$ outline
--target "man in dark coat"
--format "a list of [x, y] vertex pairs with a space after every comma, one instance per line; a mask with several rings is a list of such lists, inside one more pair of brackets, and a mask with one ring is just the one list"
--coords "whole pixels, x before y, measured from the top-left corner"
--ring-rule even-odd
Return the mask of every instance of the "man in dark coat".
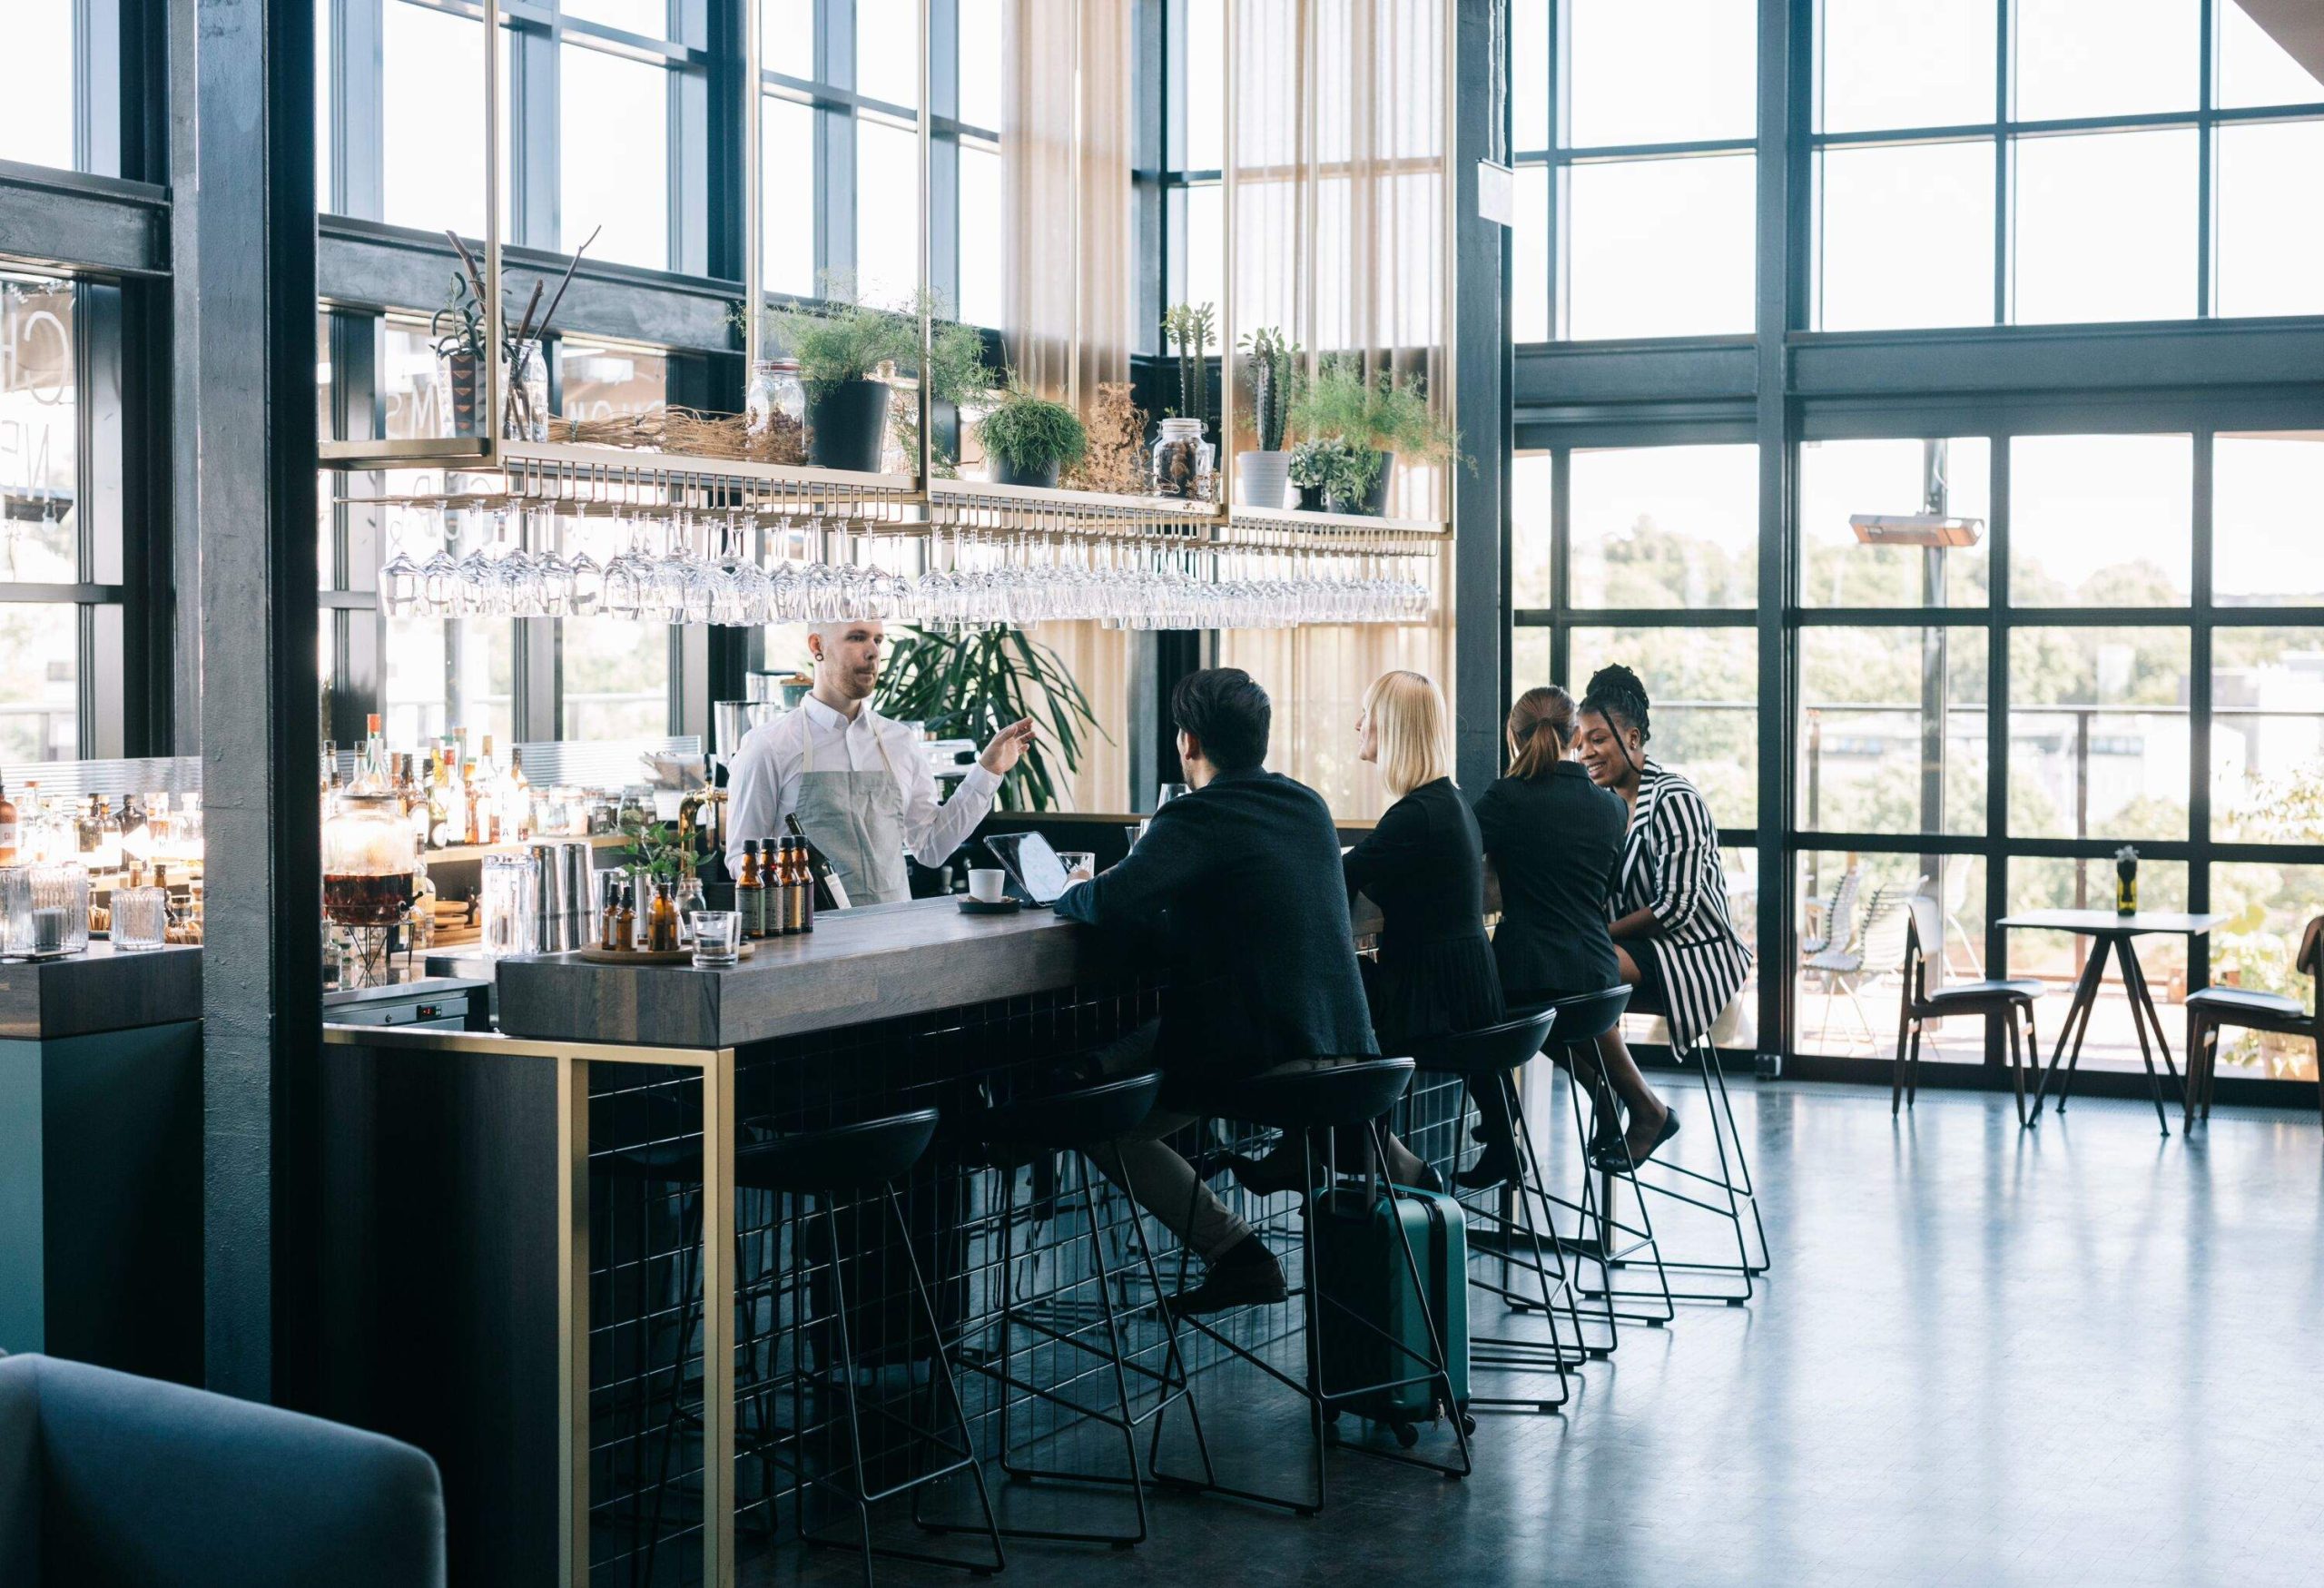
[[[1378, 1050], [1355, 960], [1336, 828], [1324, 799], [1300, 783], [1265, 769], [1272, 706], [1265, 691], [1239, 668], [1199, 671], [1180, 681], [1171, 701], [1180, 757], [1191, 792], [1160, 807], [1128, 857], [1099, 877], [1068, 890], [1056, 903], [1058, 914], [1098, 926], [1157, 935], [1171, 974], [1159, 1021], [1134, 1032], [1100, 1057], [1109, 1075], [1157, 1068], [1214, 1090], [1267, 1070], [1299, 1061], [1371, 1055]], [[1172, 1304], [1185, 1313], [1282, 1299], [1285, 1287], [1278, 1262], [1161, 1139], [1191, 1123], [1190, 1115], [1157, 1110], [1136, 1138], [1098, 1147], [1094, 1159], [1206, 1262], [1206, 1283]]]

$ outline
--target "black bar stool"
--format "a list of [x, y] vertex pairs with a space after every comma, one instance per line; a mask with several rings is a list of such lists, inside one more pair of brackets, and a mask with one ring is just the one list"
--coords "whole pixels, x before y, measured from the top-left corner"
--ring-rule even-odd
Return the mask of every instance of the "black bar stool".
[[[1397, 1451], [1350, 1445], [1366, 1454], [1464, 1478], [1473, 1470], [1469, 1437], [1474, 1423], [1458, 1402], [1439, 1321], [1424, 1302], [1429, 1293], [1407, 1231], [1394, 1219], [1405, 1277], [1419, 1298], [1428, 1342], [1426, 1352], [1417, 1351], [1321, 1290], [1317, 1247], [1323, 1219], [1369, 1217], [1382, 1191], [1394, 1200], [1401, 1189], [1374, 1174], [1387, 1158], [1381, 1119], [1409, 1086], [1415, 1066], [1410, 1058], [1362, 1058], [1282, 1067], [1246, 1079], [1217, 1083], [1166, 1079], [1164, 1106], [1204, 1120], [1227, 1119], [1295, 1134], [1302, 1146], [1302, 1202], [1307, 1231], [1301, 1244], [1305, 1379], [1295, 1377], [1198, 1315], [1182, 1319], [1205, 1336], [1303, 1397], [1309, 1405], [1314, 1501], [1229, 1487], [1216, 1481], [1175, 1484], [1288, 1509], [1304, 1515], [1318, 1514], [1325, 1502], [1326, 1425], [1347, 1403], [1409, 1386], [1433, 1382], [1437, 1406], [1452, 1421], [1459, 1452], [1457, 1465]], [[1335, 1327], [1367, 1328], [1414, 1362], [1417, 1372], [1374, 1384], [1334, 1386], [1326, 1383], [1320, 1322], [1330, 1316]], [[1327, 1148], [1326, 1173], [1318, 1189], [1312, 1132], [1357, 1125], [1368, 1130], [1370, 1152], [1360, 1190], [1339, 1188], [1335, 1142]], [[1188, 1254], [1181, 1249], [1178, 1283], [1184, 1288]], [[1408, 1446], [1417, 1436], [1399, 1428], [1399, 1441]]]
[[[755, 1434], [737, 1444], [795, 1478], [794, 1523], [798, 1540], [812, 1546], [862, 1549], [866, 1588], [872, 1584], [875, 1555], [992, 1574], [1006, 1566], [1000, 1536], [937, 1317], [893, 1184], [921, 1159], [933, 1136], [940, 1115], [932, 1109], [752, 1142], [735, 1153], [735, 1186], [779, 1196], [788, 1206], [774, 1228], [777, 1248], [790, 1251], [791, 1425], [788, 1439], [773, 1425], [766, 1404], [773, 1380], [755, 1372], [755, 1333], [745, 1330], [753, 1362], [749, 1386], [757, 1411]], [[873, 1489], [866, 1464], [865, 1416], [850, 1315], [863, 1309], [864, 1297], [852, 1298], [844, 1270], [850, 1255], [837, 1216], [841, 1203], [872, 1191], [894, 1229], [910, 1282], [906, 1308], [916, 1302], [929, 1340], [927, 1421], [920, 1424], [879, 1406], [868, 1408], [881, 1422], [899, 1428], [936, 1459], [906, 1477]], [[872, 1544], [870, 1507], [909, 1491], [914, 1494], [914, 1523], [930, 1531], [981, 1531], [991, 1544], [991, 1561], [971, 1561]], [[845, 1453], [839, 1475], [812, 1472], [803, 1454], [786, 1455], [783, 1446], [802, 1443], [808, 1426], [805, 1402], [809, 1378], [836, 1385], [845, 1421]], [[965, 1469], [974, 1481], [985, 1524], [968, 1530], [930, 1522], [918, 1512], [921, 1490]], [[625, 1173], [700, 1187], [702, 1154], [697, 1141], [662, 1144], [635, 1155]], [[815, 1485], [834, 1485], [857, 1512], [860, 1539], [853, 1543], [820, 1535], [807, 1524], [807, 1500]], [[683, 1383], [674, 1383], [645, 1569], [650, 1583], [671, 1446], [680, 1422], [699, 1416], [680, 1405]], [[829, 1316], [811, 1320], [815, 1293], [803, 1227], [817, 1220], [828, 1248]], [[770, 1272], [737, 1287], [746, 1319], [754, 1318], [760, 1296], [774, 1280]], [[678, 1336], [681, 1365], [699, 1324], [702, 1301], [689, 1287], [686, 1317]], [[827, 1326], [830, 1340], [822, 1356], [811, 1359], [805, 1337], [811, 1321]], [[938, 1430], [947, 1403], [956, 1444]], [[812, 1215], [800, 1208], [809, 1198], [821, 1204]], [[699, 1228], [698, 1201], [688, 1225]]]
[[[1552, 1227], [1560, 1210], [1575, 1216], [1574, 1235], [1559, 1238], [1561, 1248], [1599, 1269], [1599, 1284], [1577, 1286], [1596, 1306], [1590, 1309], [1589, 1325], [1604, 1332], [1597, 1342], [1586, 1342], [1589, 1355], [1602, 1359], [1618, 1347], [1622, 1320], [1659, 1328], [1675, 1317], [1676, 1311], [1648, 1205], [1632, 1166], [1591, 1171], [1592, 1118], [1613, 1119], [1616, 1103], [1600, 1066], [1589, 1066], [1594, 1078], [1590, 1113], [1582, 1109], [1582, 1067], [1575, 1059], [1576, 1050], [1594, 1050], [1597, 1040], [1614, 1028], [1630, 1004], [1630, 988], [1619, 984], [1593, 992], [1571, 996], [1543, 1007], [1556, 1018], [1547, 1053], [1568, 1072], [1568, 1096], [1583, 1170], [1579, 1197], [1564, 1198], [1551, 1190], [1545, 1175], [1536, 1182], [1538, 1195]], [[1640, 1266], [1651, 1267], [1657, 1285], [1651, 1291], [1617, 1283], [1616, 1270]], [[1527, 1119], [1521, 1112], [1514, 1116], [1518, 1137], [1528, 1159], [1540, 1168]], [[1625, 1217], [1617, 1207], [1621, 1186], [1628, 1185], [1633, 1211]]]
[[[1636, 1180], [1642, 1189], [1703, 1211], [1730, 1225], [1738, 1253], [1737, 1261], [1660, 1259], [1666, 1270], [1725, 1277], [1740, 1283], [1740, 1294], [1727, 1290], [1673, 1290], [1673, 1299], [1745, 1305], [1753, 1294], [1755, 1278], [1769, 1269], [1769, 1255], [1753, 1180], [1714, 1041], [1707, 1029], [1684, 1049], [1672, 1043], [1673, 1058], [1683, 1066], [1692, 1062], [1701, 1082], [1718, 1167], [1716, 1176], [1658, 1158], [1642, 1166], [1630, 1166], [1635, 1179], [1638, 1168], [1663, 1171]], [[1651, 1000], [1633, 1001], [1630, 1012], [1669, 1019], [1668, 1008]], [[1707, 1188], [1699, 1193], [1689, 1190], [1689, 1185]], [[1755, 1258], [1750, 1237], [1758, 1238]]]
[[[963, 1361], [999, 1385], [1000, 1467], [1011, 1482], [1054, 1481], [1128, 1488], [1134, 1503], [1136, 1524], [1131, 1532], [1049, 1530], [1000, 1526], [1003, 1537], [1134, 1546], [1147, 1537], [1149, 1519], [1135, 1430], [1149, 1420], [1154, 1425], [1147, 1471], [1159, 1459], [1164, 1411], [1183, 1399], [1208, 1480], [1210, 1461], [1171, 1314], [1160, 1307], [1164, 1362], [1158, 1369], [1138, 1363], [1126, 1349], [1098, 1208], [1105, 1183], [1090, 1172], [1088, 1155], [1132, 1132], [1150, 1114], [1163, 1080], [1154, 1072], [994, 1105], [958, 1121], [962, 1138], [983, 1145], [1001, 1178], [998, 1354]], [[1019, 1166], [1061, 1153], [1071, 1161], [1072, 1175], [1060, 1178], [1052, 1218], [1067, 1199], [1078, 1198], [1083, 1214], [1090, 1282], [1095, 1285], [1105, 1344], [1099, 1346], [1055, 1309], [1029, 1307], [1017, 1296], [1015, 1232], [1019, 1218], [1016, 1188]], [[1010, 1415], [1020, 1396], [1039, 1400], [1120, 1432], [1128, 1466], [1123, 1476], [1021, 1465], [1011, 1455]], [[1103, 1365], [1112, 1380], [1112, 1406], [1093, 1406], [1011, 1370], [1016, 1329], [1055, 1346], [1079, 1352]], [[1127, 1222], [1129, 1240], [1153, 1296], [1163, 1297], [1160, 1277], [1140, 1218], [1134, 1214]], [[1155, 1404], [1133, 1410], [1132, 1375], [1160, 1389]], [[1127, 1181], [1117, 1148], [1114, 1168], [1118, 1184]]]
[[[1460, 1077], [1473, 1094], [1492, 1092], [1510, 1119], [1520, 1168], [1513, 1196], [1509, 1188], [1452, 1192], [1470, 1219], [1486, 1222], [1501, 1256], [1501, 1284], [1470, 1274], [1471, 1287], [1498, 1296], [1516, 1313], [1540, 1312], [1551, 1328], [1548, 1341], [1472, 1335], [1472, 1366], [1557, 1376], [1556, 1396], [1471, 1397], [1471, 1406], [1551, 1412], [1563, 1406], [1571, 1393], [1566, 1372], [1588, 1357], [1581, 1322], [1554, 1228], [1545, 1233], [1533, 1215], [1543, 1178], [1527, 1136], [1516, 1134], [1515, 1121], [1521, 1110], [1517, 1075], [1547, 1043], [1559, 1016], [1554, 1009], [1544, 1009], [1490, 1028], [1415, 1041], [1413, 1057], [1419, 1072]], [[1531, 1270], [1536, 1293], [1530, 1296], [1509, 1285], [1511, 1263]], [[1558, 1310], [1561, 1298], [1574, 1335], [1570, 1346], [1559, 1335]], [[1472, 1199], [1498, 1194], [1502, 1207], [1487, 1209]]]

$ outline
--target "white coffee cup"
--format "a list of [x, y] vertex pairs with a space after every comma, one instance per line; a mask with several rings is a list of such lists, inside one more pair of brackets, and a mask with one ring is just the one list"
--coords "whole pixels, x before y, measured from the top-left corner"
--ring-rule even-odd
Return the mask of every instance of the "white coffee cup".
[[970, 869], [968, 874], [970, 895], [975, 901], [986, 903], [998, 903], [1003, 899], [1008, 873], [999, 869]]

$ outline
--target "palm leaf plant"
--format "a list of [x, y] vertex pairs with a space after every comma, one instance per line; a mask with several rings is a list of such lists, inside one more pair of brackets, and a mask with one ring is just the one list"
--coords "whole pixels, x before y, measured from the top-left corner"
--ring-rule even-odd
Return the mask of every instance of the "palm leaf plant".
[[954, 635], [932, 631], [909, 634], [895, 642], [884, 676], [880, 710], [890, 718], [923, 721], [940, 736], [970, 739], [982, 746], [1002, 728], [1029, 716], [1037, 725], [1036, 739], [998, 792], [1001, 809], [1047, 811], [1060, 807], [1058, 759], [1066, 776], [1078, 768], [1092, 734], [1107, 738], [1087, 696], [1054, 651], [1015, 627], [995, 627]]

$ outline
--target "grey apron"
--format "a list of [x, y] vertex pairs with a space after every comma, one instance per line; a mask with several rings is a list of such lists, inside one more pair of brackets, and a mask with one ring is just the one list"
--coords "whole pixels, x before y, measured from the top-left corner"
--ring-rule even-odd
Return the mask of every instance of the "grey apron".
[[807, 835], [834, 870], [852, 906], [904, 901], [911, 897], [904, 860], [903, 795], [876, 724], [872, 730], [882, 764], [879, 769], [814, 770], [812, 729], [808, 732], [793, 812]]

